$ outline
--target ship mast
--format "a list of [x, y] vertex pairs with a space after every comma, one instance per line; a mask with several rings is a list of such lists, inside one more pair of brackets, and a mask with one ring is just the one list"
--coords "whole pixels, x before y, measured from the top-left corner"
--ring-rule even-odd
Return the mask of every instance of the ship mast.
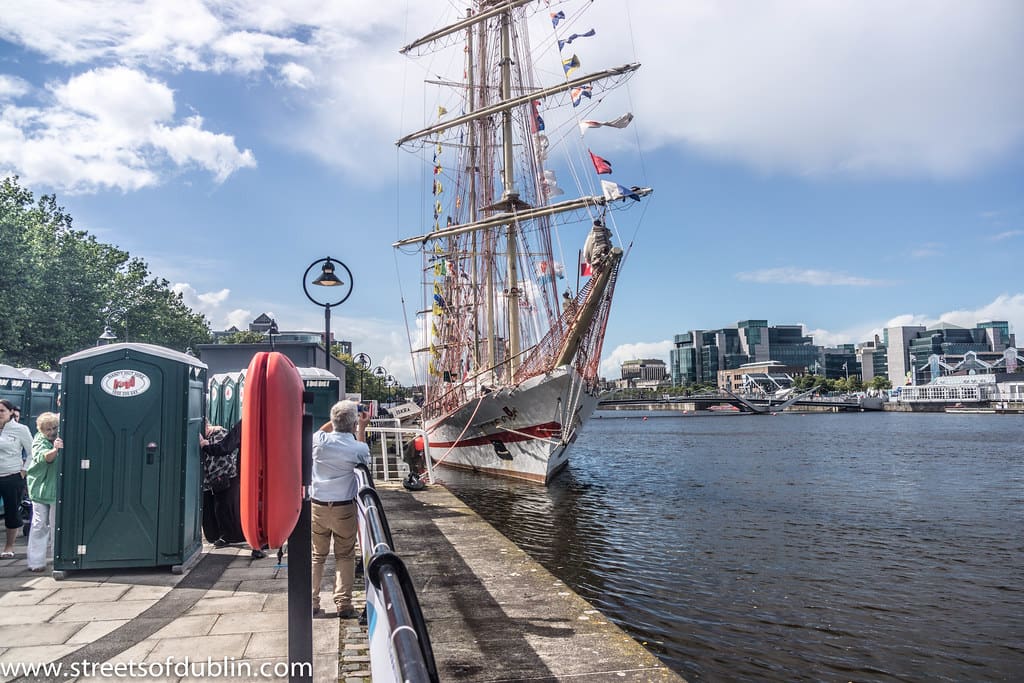
[[[477, 137], [478, 122], [474, 121], [468, 127], [469, 157], [469, 167], [467, 171], [469, 178], [468, 196], [469, 200], [469, 216], [471, 221], [476, 221], [477, 209], [476, 205], [478, 160]], [[477, 103], [475, 83], [475, 58], [473, 32], [480, 24], [470, 24], [467, 28], [467, 58], [468, 110], [471, 114], [475, 110]], [[471, 355], [474, 372], [480, 367], [480, 358], [479, 301], [479, 288], [474, 285], [472, 290], [473, 310], [472, 350]], [[470, 251], [472, 278], [473, 283], [479, 283], [479, 274], [480, 257], [478, 251], [478, 234], [474, 232], [471, 237]], [[493, 323], [487, 325], [488, 339], [493, 340]], [[472, 9], [467, 9], [467, 21], [472, 18]]]
[[[507, 249], [508, 297], [509, 347], [508, 359], [509, 381], [513, 381], [520, 351], [519, 308], [519, 292], [516, 242], [517, 238], [516, 222], [510, 221], [507, 225]], [[502, 112], [504, 165], [502, 204], [508, 207], [520, 204], [519, 194], [515, 187], [512, 127], [513, 122], [511, 108]], [[501, 23], [501, 97], [502, 101], [508, 101], [512, 97], [511, 76], [511, 11], [502, 14]]]

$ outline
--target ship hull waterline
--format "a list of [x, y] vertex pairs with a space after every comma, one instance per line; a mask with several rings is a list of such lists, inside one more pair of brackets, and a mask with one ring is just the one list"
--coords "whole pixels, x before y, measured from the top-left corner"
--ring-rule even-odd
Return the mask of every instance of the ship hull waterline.
[[547, 484], [568, 464], [569, 447], [575, 440], [579, 430], [594, 411], [598, 401], [596, 394], [587, 392], [578, 373], [569, 366], [562, 366], [543, 375], [532, 378], [514, 387], [504, 387], [472, 399], [451, 413], [426, 423], [432, 461], [436, 464], [481, 472], [496, 476]]

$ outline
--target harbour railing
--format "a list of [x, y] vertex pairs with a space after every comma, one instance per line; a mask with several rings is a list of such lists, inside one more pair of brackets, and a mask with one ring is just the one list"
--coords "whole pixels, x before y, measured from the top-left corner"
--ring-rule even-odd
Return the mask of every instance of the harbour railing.
[[399, 420], [392, 418], [379, 418], [371, 421], [367, 429], [367, 435], [379, 435], [381, 466], [382, 472], [377, 472], [375, 468], [371, 474], [385, 481], [391, 481], [391, 446], [393, 441], [395, 462], [403, 459], [404, 444], [409, 436], [413, 441], [417, 438], [422, 439], [423, 447], [423, 457], [428, 483], [435, 483], [430, 452], [429, 437], [424, 429], [411, 427], [401, 427]]
[[439, 679], [427, 628], [409, 572], [396, 552], [388, 522], [369, 470], [361, 465], [356, 467], [355, 474], [358, 484], [357, 503], [360, 545], [364, 567], [364, 577], [366, 592], [366, 611], [372, 676], [374, 683], [406, 682], [411, 683], [436, 683]]

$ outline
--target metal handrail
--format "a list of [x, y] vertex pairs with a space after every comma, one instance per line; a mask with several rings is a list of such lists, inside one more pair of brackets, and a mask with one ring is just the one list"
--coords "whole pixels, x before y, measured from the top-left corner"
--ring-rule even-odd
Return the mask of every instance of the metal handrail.
[[[370, 556], [365, 565], [367, 609], [376, 612], [371, 619], [370, 643], [371, 665], [375, 662], [382, 666], [389, 662], [396, 680], [411, 683], [437, 683], [439, 679], [427, 628], [409, 572], [394, 550], [391, 532], [379, 497], [368, 469], [361, 465], [354, 470], [358, 485], [357, 502], [360, 518], [361, 540], [364, 558]], [[374, 670], [374, 680], [388, 680], [386, 672]], [[383, 625], [386, 642], [374, 637]], [[386, 655], [380, 655], [378, 649], [388, 647]]]
[[[425, 466], [427, 470], [428, 483], [434, 484], [435, 482], [430, 454], [430, 449], [429, 438], [426, 431], [422, 428], [382, 427], [369, 426], [367, 432], [372, 433], [386, 434], [386, 433], [402, 435], [409, 434], [422, 437], [424, 445], [424, 456]], [[387, 460], [386, 450], [382, 457], [382, 461], [385, 471], [385, 475], [384, 479], [387, 480]]]

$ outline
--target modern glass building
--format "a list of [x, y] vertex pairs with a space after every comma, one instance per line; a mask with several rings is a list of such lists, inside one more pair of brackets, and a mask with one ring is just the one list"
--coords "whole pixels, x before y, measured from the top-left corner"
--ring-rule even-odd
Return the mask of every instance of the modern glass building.
[[813, 345], [813, 338], [804, 334], [801, 325], [768, 326], [768, 320], [745, 320], [739, 322], [733, 327], [714, 330], [695, 330], [674, 336], [674, 348], [670, 350], [670, 373], [673, 385], [700, 383], [716, 384], [719, 371], [737, 369], [746, 364], [771, 361], [778, 361], [787, 366], [811, 367], [818, 357], [821, 348]]
[[[927, 329], [920, 327], [887, 328], [885, 332], [888, 342], [889, 378], [895, 387], [905, 384], [926, 384], [942, 375], [942, 368], [956, 366], [969, 354], [990, 363], [998, 361], [1006, 349], [1014, 346], [1014, 335], [1010, 334], [1008, 321], [989, 321], [980, 323], [975, 328], [966, 328], [948, 323], [940, 323]], [[893, 360], [902, 353], [907, 360], [901, 368], [894, 367]]]

